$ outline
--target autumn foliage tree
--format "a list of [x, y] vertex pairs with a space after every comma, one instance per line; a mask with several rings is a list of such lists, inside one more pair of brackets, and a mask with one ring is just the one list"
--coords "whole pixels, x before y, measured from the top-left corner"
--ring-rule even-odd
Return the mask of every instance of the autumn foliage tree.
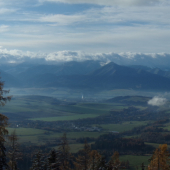
[[89, 170], [98, 170], [100, 168], [101, 156], [98, 152], [99, 151], [93, 150], [92, 150], [89, 155], [90, 157], [90, 159], [89, 164], [90, 162]]
[[148, 166], [148, 170], [170, 170], [170, 157], [169, 159], [170, 153], [169, 154], [168, 149], [167, 144], [162, 144], [164, 145], [160, 145], [159, 148], [156, 149], [151, 159], [150, 165]]
[[111, 158], [109, 162], [108, 169], [108, 170], [112, 170], [113, 169], [118, 170], [121, 164], [119, 158], [119, 154], [116, 150], [116, 153], [115, 151]]
[[75, 164], [76, 170], [88, 170], [90, 165], [90, 154], [91, 150], [90, 145], [86, 142], [85, 142], [83, 150], [80, 151], [78, 157], [77, 156]]
[[[8, 130], [6, 128], [8, 124], [8, 117], [7, 117], [4, 115], [0, 113], [0, 141], [3, 142], [5, 141], [4, 136], [5, 135], [9, 134], [8, 133]], [[4, 83], [1, 81], [0, 82], [0, 106], [4, 106], [6, 102], [11, 100], [11, 96], [5, 96], [8, 92], [9, 94], [9, 90], [3, 90]]]

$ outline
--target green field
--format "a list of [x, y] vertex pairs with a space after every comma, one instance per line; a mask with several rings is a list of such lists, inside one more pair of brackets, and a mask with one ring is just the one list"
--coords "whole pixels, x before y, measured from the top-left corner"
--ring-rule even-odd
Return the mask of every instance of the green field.
[[39, 135], [43, 134], [47, 131], [38, 129], [32, 128], [7, 128], [9, 132], [10, 135], [15, 129], [17, 135], [20, 136], [24, 136]]
[[[78, 143], [76, 144], [69, 144], [71, 154], [72, 153], [77, 153], [78, 151], [83, 149], [84, 148], [84, 144], [80, 143], [82, 144]], [[94, 144], [94, 142], [90, 143], [89, 144], [89, 145]], [[58, 147], [53, 147], [56, 149], [58, 149]]]
[[69, 116], [64, 116], [52, 117], [38, 118], [33, 118], [28, 120], [33, 120], [36, 121], [34, 120], [45, 121], [49, 121], [47, 122], [56, 121], [68, 121], [81, 119], [88, 118], [94, 118], [98, 116], [99, 115], [93, 114], [77, 114]]
[[[57, 138], [59, 138], [63, 136], [63, 133], [60, 133], [43, 130], [32, 128], [8, 128], [9, 134], [10, 135], [15, 129], [17, 135], [19, 139], [19, 143], [25, 143], [29, 142], [37, 144], [45, 143], [44, 142], [53, 140]], [[85, 137], [91, 137], [96, 138], [103, 134], [105, 134], [105, 132], [69, 132], [67, 133], [67, 137], [70, 141], [70, 139], [75, 139]]]
[[103, 111], [118, 110], [122, 110], [129, 107], [127, 107], [127, 106], [122, 104], [116, 103], [111, 104], [105, 103], [83, 103], [78, 105], [81, 106], [79, 107], [86, 108], [97, 109]]
[[[128, 107], [123, 105], [117, 104], [97, 103], [99, 104], [91, 103], [78, 103], [74, 105], [64, 104], [62, 104], [62, 101], [56, 100], [58, 99], [48, 97], [40, 96], [21, 96], [23, 97], [18, 97], [14, 98], [3, 107], [0, 107], [0, 112], [4, 114], [7, 114], [11, 121], [14, 119], [24, 119], [41, 118], [54, 117], [62, 116], [64, 117], [59, 119], [63, 120], [65, 119], [64, 116], [66, 116], [77, 115], [73, 117], [76, 119], [80, 119], [76, 117], [79, 113], [79, 115], [84, 114], [84, 116], [80, 116], [80, 118], [92, 117], [96, 117], [93, 115], [104, 115], [109, 114], [110, 110], [121, 110]], [[70, 120], [71, 116], [67, 119]]]
[[149, 163], [149, 161], [148, 160], [152, 157], [150, 156], [144, 156], [130, 155], [126, 155], [124, 156], [120, 156], [120, 160], [123, 161], [127, 161], [128, 160], [130, 164], [131, 168], [131, 169], [136, 170], [137, 169], [137, 165], [139, 169], [140, 170], [141, 168], [142, 163], [147, 166]]
[[165, 127], [161, 127], [170, 131], [170, 123], [167, 123], [166, 122]]
[[[85, 114], [99, 114], [97, 115], [101, 114], [100, 115], [104, 114], [108, 114], [109, 113], [109, 109], [108, 108], [106, 109], [101, 109], [97, 107], [96, 108], [89, 106], [85, 105], [85, 106], [82, 104], [79, 104], [75, 105], [66, 105], [62, 106], [60, 105], [55, 108], [59, 111], [61, 111], [74, 113]], [[111, 107], [114, 108], [114, 107], [115, 106]]]
[[148, 121], [127, 121], [128, 122], [124, 122], [120, 124], [109, 124], [99, 125], [106, 131], [115, 131], [122, 132], [126, 131], [131, 130], [136, 127], [140, 126], [145, 125], [150, 122]]
[[[46, 134], [48, 131], [38, 129], [32, 128], [7, 128], [9, 132], [9, 136], [15, 129], [16, 134], [18, 138], [18, 142], [21, 143], [27, 143], [29, 142], [38, 144], [39, 140], [40, 142], [40, 137], [45, 136], [43, 137], [47, 136]], [[42, 140], [41, 143], [43, 143]]]
[[[125, 105], [118, 103], [84, 103], [76, 103], [72, 105], [70, 104], [65, 103], [65, 101], [61, 101], [56, 99], [56, 98], [41, 96], [21, 96], [23, 97], [18, 97], [12, 98], [12, 100], [3, 107], [0, 108], [0, 112], [5, 114], [9, 117], [10, 121], [17, 120], [29, 119], [32, 120], [53, 121], [72, 120], [82, 119], [87, 118], [92, 118], [96, 117], [100, 115], [106, 115], [110, 113], [110, 111], [120, 111], [129, 107]], [[137, 106], [133, 106], [142, 109], [140, 110], [145, 109], [145, 107]]]
[[[62, 133], [58, 133], [56, 132], [43, 130], [31, 128], [15, 128], [17, 129], [12, 128], [8, 128], [9, 132], [9, 134], [14, 130], [16, 130], [16, 134], [18, 135], [20, 144], [21, 143], [23, 143], [31, 141], [33, 143], [45, 142], [50, 140], [54, 140], [55, 138], [59, 138], [64, 134]], [[101, 132], [68, 132], [67, 135], [68, 139], [74, 139], [84, 137], [92, 137], [96, 138], [103, 134], [107, 133], [110, 131], [115, 131], [122, 132], [133, 129], [135, 127], [147, 124], [149, 122], [145, 121], [133, 121], [129, 122], [124, 122], [121, 124], [116, 124], [100, 125], [104, 130]], [[51, 121], [48, 117], [49, 120], [45, 120], [47, 121]], [[66, 120], [65, 118], [64, 120]]]

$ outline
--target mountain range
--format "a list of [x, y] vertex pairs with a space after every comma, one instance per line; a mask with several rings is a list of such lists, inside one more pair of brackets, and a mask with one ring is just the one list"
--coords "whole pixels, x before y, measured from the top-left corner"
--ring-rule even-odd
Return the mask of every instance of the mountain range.
[[32, 87], [41, 88], [58, 87], [62, 87], [74, 89], [95, 89], [100, 90], [123, 89], [127, 89], [150, 90], [170, 90], [170, 72], [162, 70], [158, 68], [151, 68], [144, 66], [139, 65], [131, 66], [124, 66], [116, 64], [111, 62], [102, 66], [99, 61], [90, 61], [78, 62], [73, 61], [56, 65], [42, 65], [30, 64], [24, 63], [16, 65], [0, 65], [0, 70], [2, 79], [7, 87], [25, 87], [27, 88]]

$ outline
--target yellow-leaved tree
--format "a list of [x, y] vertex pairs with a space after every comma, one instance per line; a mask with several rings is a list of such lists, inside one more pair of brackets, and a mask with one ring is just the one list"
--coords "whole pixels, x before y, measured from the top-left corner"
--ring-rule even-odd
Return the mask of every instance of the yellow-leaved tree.
[[89, 144], [85, 141], [84, 147], [83, 150], [80, 150], [79, 153], [78, 157], [76, 158], [76, 162], [74, 163], [75, 167], [76, 170], [89, 170], [90, 162], [90, 155], [91, 149]]
[[152, 156], [150, 164], [148, 167], [148, 170], [170, 170], [170, 157], [169, 159], [170, 153], [169, 155], [167, 144], [162, 144], [164, 145], [160, 145], [159, 148], [157, 148]]

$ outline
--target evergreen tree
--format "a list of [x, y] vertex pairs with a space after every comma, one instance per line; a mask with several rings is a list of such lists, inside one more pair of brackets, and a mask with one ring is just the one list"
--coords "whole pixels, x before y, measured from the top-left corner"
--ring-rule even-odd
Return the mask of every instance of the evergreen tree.
[[7, 164], [6, 153], [6, 149], [3, 142], [0, 141], [0, 170], [9, 169], [9, 168]]
[[71, 169], [70, 166], [70, 162], [71, 158], [70, 149], [66, 135], [66, 134], [65, 132], [61, 138], [61, 142], [59, 147], [58, 150], [60, 154], [60, 169], [63, 170], [67, 170]]
[[57, 158], [57, 154], [55, 149], [53, 149], [50, 151], [50, 155], [48, 159], [50, 164], [55, 163]]
[[41, 151], [38, 151], [35, 155], [35, 157], [32, 163], [32, 168], [31, 166], [30, 170], [44, 170], [44, 164], [43, 157]]
[[60, 160], [61, 156], [60, 152], [55, 150], [56, 149], [52, 149], [50, 152], [50, 155], [48, 159], [50, 170], [60, 170], [60, 166], [61, 164]]
[[[7, 135], [8, 134], [8, 130], [6, 128], [8, 124], [8, 118], [2, 114], [0, 114], [0, 170], [7, 169], [8, 169], [8, 167], [6, 161], [6, 149], [4, 145], [5, 142], [4, 135]], [[11, 100], [11, 96], [5, 96], [8, 92], [9, 94], [9, 90], [3, 90], [4, 83], [1, 80], [0, 83], [0, 106], [4, 106], [6, 102]]]
[[20, 159], [21, 159], [21, 154], [18, 150], [18, 142], [17, 144], [18, 138], [16, 134], [15, 129], [10, 136], [8, 136], [9, 141], [11, 145], [10, 148], [11, 146], [11, 148], [8, 153], [10, 161], [8, 162], [10, 163], [8, 163], [11, 170], [18, 170], [17, 164], [17, 160]]
[[43, 166], [43, 170], [52, 170], [48, 160], [47, 158], [44, 162]]

